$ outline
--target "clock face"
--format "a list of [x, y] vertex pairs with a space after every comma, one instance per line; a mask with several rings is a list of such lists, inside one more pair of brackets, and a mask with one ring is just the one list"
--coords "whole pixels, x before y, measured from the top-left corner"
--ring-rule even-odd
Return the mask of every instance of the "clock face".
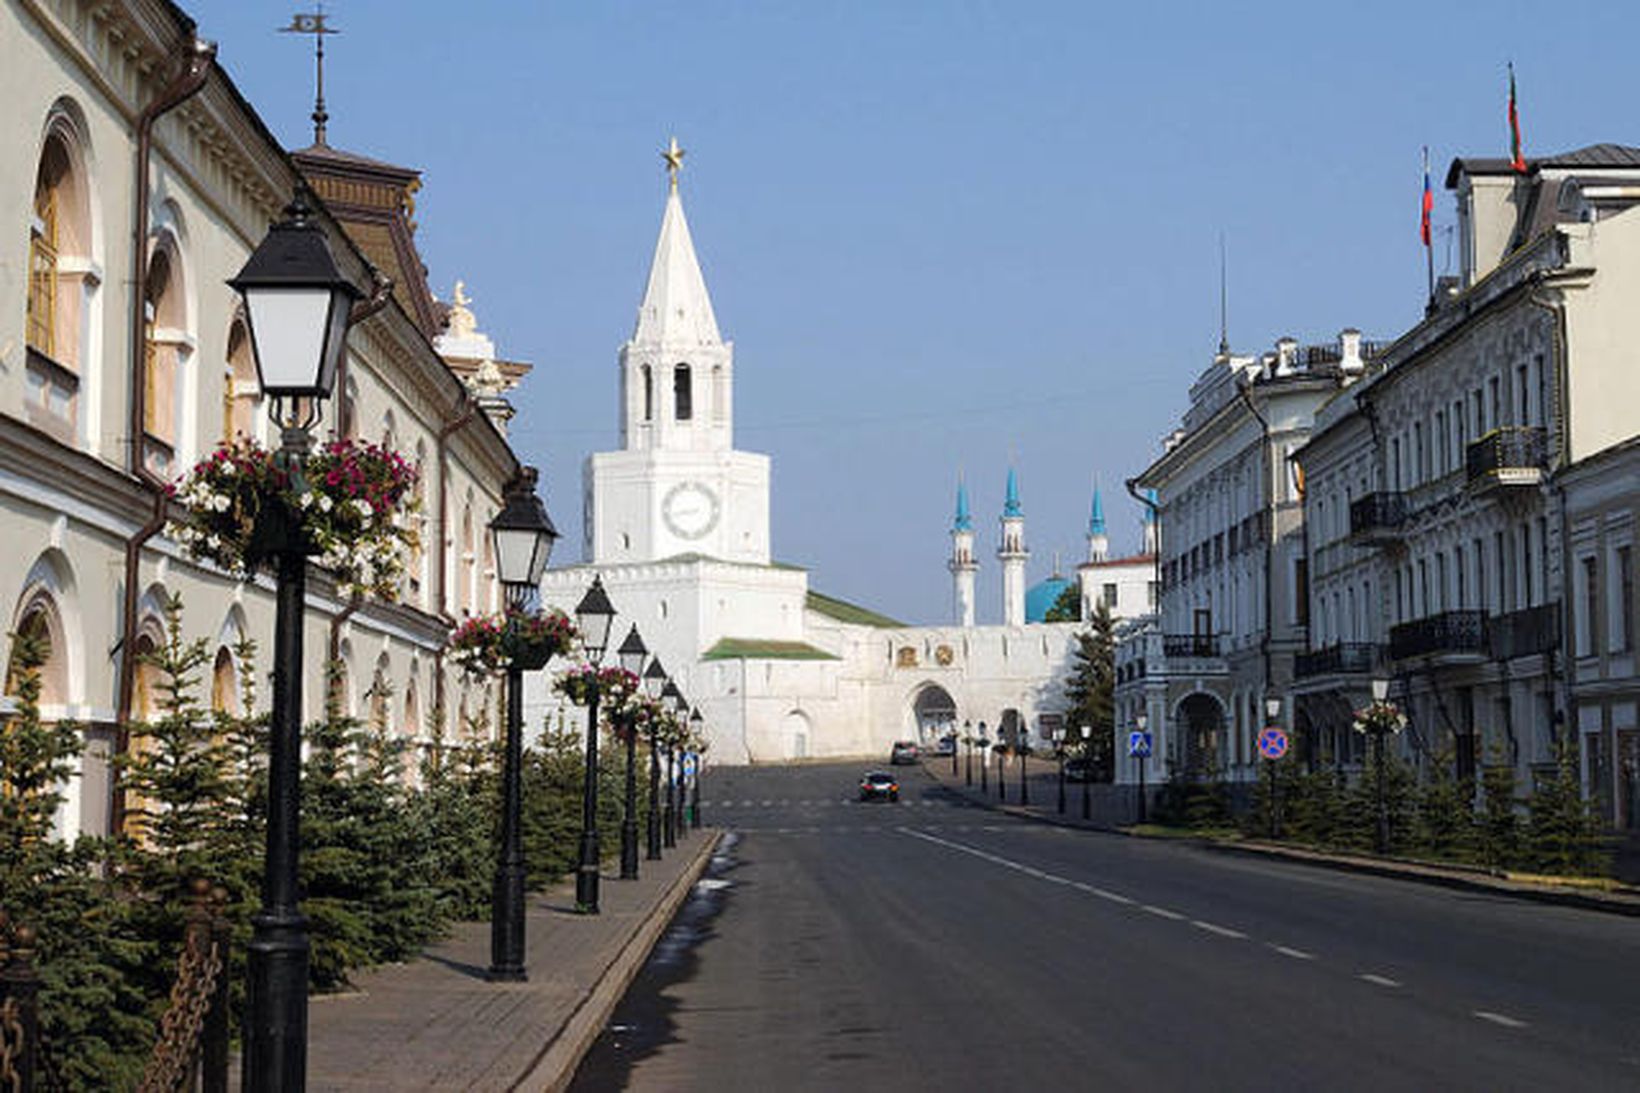
[[706, 535], [715, 527], [719, 514], [719, 502], [715, 493], [702, 482], [686, 481], [673, 486], [665, 495], [662, 502], [662, 517], [667, 527], [675, 534], [684, 539], [698, 539]]

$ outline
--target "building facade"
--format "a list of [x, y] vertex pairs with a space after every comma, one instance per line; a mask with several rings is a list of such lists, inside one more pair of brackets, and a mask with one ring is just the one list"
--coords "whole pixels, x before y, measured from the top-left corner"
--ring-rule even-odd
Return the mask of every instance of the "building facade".
[[[487, 704], [443, 664], [442, 649], [453, 616], [497, 602], [483, 530], [519, 466], [500, 433], [431, 344], [440, 324], [411, 242], [415, 174], [316, 145], [288, 155], [226, 75], [187, 14], [165, 0], [8, 2], [1, 5], [0, 219], [15, 226], [10, 258], [0, 264], [0, 430], [0, 513], [8, 532], [0, 548], [7, 630], [45, 639], [43, 714], [83, 725], [88, 747], [61, 819], [64, 833], [112, 831], [120, 822], [120, 794], [108, 759], [125, 744], [125, 727], [152, 711], [156, 681], [141, 657], [163, 641], [163, 604], [181, 596], [187, 639], [206, 638], [215, 654], [208, 691], [217, 706], [238, 707], [234, 646], [246, 636], [261, 642], [259, 675], [268, 667], [275, 616], [271, 579], [241, 580], [188, 558], [163, 532], [170, 505], [163, 488], [226, 438], [245, 437], [273, 443], [238, 299], [228, 285], [304, 177], [320, 199], [322, 219], [343, 272], [371, 298], [358, 311], [343, 372], [319, 430], [386, 442], [421, 470], [421, 542], [398, 602], [348, 602], [321, 570], [310, 576], [305, 624], [304, 717], [323, 709], [326, 658], [340, 661], [343, 706], [411, 740], [425, 740], [435, 715]], [[350, 186], [360, 205], [326, 204]], [[376, 271], [391, 270], [391, 292]]]

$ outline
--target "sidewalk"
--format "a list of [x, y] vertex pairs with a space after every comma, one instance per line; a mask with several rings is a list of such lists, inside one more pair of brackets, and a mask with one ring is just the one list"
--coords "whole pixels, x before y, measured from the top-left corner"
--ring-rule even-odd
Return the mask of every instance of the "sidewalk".
[[491, 933], [488, 923], [459, 923], [450, 937], [410, 963], [360, 973], [354, 992], [310, 998], [308, 1085], [312, 1090], [560, 1090], [565, 1086], [709, 860], [722, 832], [707, 829], [684, 834], [662, 862], [642, 861], [639, 881], [619, 881], [606, 872], [601, 885], [601, 915], [589, 916], [574, 913], [573, 878], [545, 892], [530, 895], [527, 912], [527, 983], [490, 983], [485, 979]]
[[[1567, 881], [1495, 873], [1480, 868], [1335, 853], [1294, 845], [1256, 841], [1197, 838], [1194, 844], [1220, 852], [1262, 856], [1310, 866], [1349, 871], [1625, 915], [1640, 918], [1640, 888], [1625, 884], [1611, 891]], [[961, 757], [953, 775], [949, 757], [925, 758], [923, 768], [940, 785], [986, 807], [1031, 821], [1145, 837], [1125, 827], [1136, 817], [1135, 803], [1127, 786], [1093, 785], [1091, 789], [1091, 820], [1081, 820], [1081, 784], [1067, 785], [1066, 813], [1057, 812], [1057, 768], [1051, 760], [1030, 761], [1029, 806], [1019, 806], [1019, 767], [1006, 767], [1008, 802], [998, 803], [994, 764], [989, 772], [989, 793], [981, 795], [977, 765], [972, 786], [967, 786]]]

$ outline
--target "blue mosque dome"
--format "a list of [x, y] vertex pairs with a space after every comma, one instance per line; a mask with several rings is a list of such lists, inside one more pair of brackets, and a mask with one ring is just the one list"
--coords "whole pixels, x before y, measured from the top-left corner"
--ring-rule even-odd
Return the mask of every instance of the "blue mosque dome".
[[1065, 589], [1077, 585], [1075, 580], [1056, 575], [1041, 581], [1025, 590], [1025, 618], [1027, 623], [1038, 623], [1044, 621], [1046, 614], [1057, 601]]

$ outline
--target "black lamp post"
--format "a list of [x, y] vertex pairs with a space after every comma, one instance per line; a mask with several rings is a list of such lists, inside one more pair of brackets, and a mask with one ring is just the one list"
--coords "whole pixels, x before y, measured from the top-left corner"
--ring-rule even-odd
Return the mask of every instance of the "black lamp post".
[[1053, 732], [1053, 737], [1058, 763], [1058, 787], [1057, 810], [1062, 816], [1066, 811], [1065, 748], [1064, 750], [1065, 731], [1063, 727], [1056, 727]]
[[[692, 753], [692, 773], [690, 777], [690, 787], [689, 826], [694, 829], [701, 828], [699, 785], [703, 757], [700, 751]], [[693, 740], [698, 744], [704, 740], [703, 729], [704, 719], [698, 706], [693, 711], [690, 718]]]
[[597, 822], [598, 796], [598, 717], [599, 691], [596, 672], [607, 645], [615, 611], [602, 586], [601, 577], [595, 576], [592, 584], [576, 608], [577, 622], [588, 660], [594, 670], [588, 696], [588, 713], [583, 795], [583, 827], [580, 838], [579, 859], [576, 881], [576, 906], [580, 913], [599, 914], [599, 876], [601, 845]]
[[[1139, 783], [1138, 824], [1146, 823], [1147, 796], [1146, 777], [1150, 756], [1147, 749], [1145, 754], [1139, 755]], [[1135, 715], [1135, 725], [1141, 734], [1145, 734], [1148, 721], [1147, 714], [1142, 710]]]
[[[636, 810], [636, 776], [635, 772], [636, 724], [627, 726], [625, 742], [624, 808], [621, 829], [621, 879], [637, 879], [639, 875], [638, 864], [638, 844]], [[643, 671], [648, 652], [635, 623], [617, 652], [622, 667], [637, 677]]]
[[[666, 760], [666, 789], [662, 828], [662, 840], [664, 848], [675, 848], [676, 841], [675, 755], [674, 744], [670, 740], [665, 744]], [[662, 690], [663, 701], [667, 702], [674, 717], [681, 719], [682, 711], [687, 708], [687, 703], [675, 682], [669, 679]]]
[[990, 756], [989, 747], [989, 741], [986, 736], [986, 728], [984, 720], [979, 723], [978, 730], [979, 735], [976, 743], [980, 750], [981, 760], [981, 781], [982, 797], [988, 795], [988, 769]]
[[[269, 762], [268, 828], [261, 908], [253, 918], [253, 935], [247, 951], [247, 1005], [243, 1052], [243, 1086], [250, 1091], [300, 1090], [305, 1088], [309, 943], [307, 919], [300, 913], [298, 892], [299, 810], [303, 651], [302, 619], [307, 556], [313, 551], [303, 531], [301, 513], [270, 505], [258, 537], [266, 553], [276, 559], [276, 624]], [[299, 477], [322, 400], [330, 395], [346, 342], [351, 309], [360, 294], [339, 270], [322, 227], [315, 221], [304, 190], [299, 188], [282, 221], [272, 226], [231, 285], [243, 299], [259, 381], [282, 433], [277, 461], [289, 473]]]
[[1029, 750], [1028, 737], [1028, 729], [1022, 724], [1016, 735], [1016, 748], [1018, 752], [1020, 765], [1020, 804], [1024, 806], [1028, 805], [1027, 756]]
[[[660, 860], [662, 856], [662, 846], [659, 819], [659, 802], [660, 776], [657, 721], [651, 719], [649, 734], [649, 779], [646, 815], [646, 860]], [[658, 657], [652, 659], [642, 678], [641, 683], [646, 695], [653, 699], [659, 699], [669, 681]]]
[[[1374, 718], [1371, 729], [1374, 742], [1375, 780], [1375, 802], [1376, 820], [1375, 847], [1378, 854], [1383, 855], [1388, 852], [1389, 840], [1389, 828], [1385, 794], [1385, 770], [1384, 741], [1389, 725], [1381, 723], [1381, 719]], [[1388, 699], [1389, 679], [1375, 678], [1369, 681], [1375, 704], [1382, 704]]]
[[954, 720], [947, 722], [945, 738], [951, 741], [951, 757], [952, 767], [951, 772], [954, 778], [958, 772], [957, 735]]
[[[1278, 786], [1276, 765], [1277, 759], [1265, 759], [1269, 775], [1268, 800], [1268, 835], [1272, 840], [1277, 838], [1279, 833], [1278, 810]], [[1281, 713], [1282, 701], [1279, 697], [1272, 695], [1265, 698], [1265, 705], [1268, 726], [1276, 726]]]
[[1082, 818], [1085, 822], [1090, 819], [1091, 746], [1092, 727], [1084, 724], [1078, 731], [1082, 742], [1083, 761], [1082, 772], [1082, 793], [1081, 810]]
[[[509, 661], [507, 671], [507, 716], [504, 758], [501, 842], [492, 895], [490, 980], [519, 981], [525, 980], [525, 868], [521, 837], [522, 673], [527, 668], [541, 666], [524, 662], [516, 637], [517, 621], [509, 617]], [[508, 492], [504, 507], [490, 523], [498, 576], [504, 590], [509, 613], [523, 610], [537, 589], [557, 534], [536, 491], [536, 468], [525, 467]]]
[[963, 763], [965, 786], [972, 786], [972, 767], [973, 739], [971, 733], [971, 722], [965, 721], [960, 741], [963, 751]]

